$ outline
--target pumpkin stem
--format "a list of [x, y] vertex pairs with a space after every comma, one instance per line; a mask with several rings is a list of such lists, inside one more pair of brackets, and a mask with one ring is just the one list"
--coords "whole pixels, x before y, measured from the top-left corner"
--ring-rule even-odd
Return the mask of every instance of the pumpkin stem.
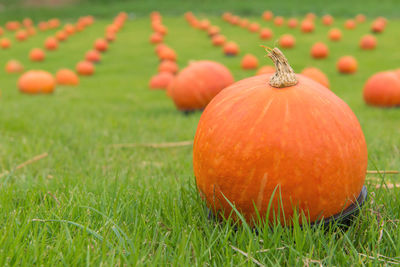
[[280, 88], [292, 86], [298, 83], [296, 75], [291, 67], [288, 62], [288, 61], [282, 52], [276, 47], [272, 49], [268, 47], [263, 46], [268, 53], [267, 56], [271, 58], [274, 63], [276, 70], [274, 74], [270, 79], [269, 84], [273, 87]]

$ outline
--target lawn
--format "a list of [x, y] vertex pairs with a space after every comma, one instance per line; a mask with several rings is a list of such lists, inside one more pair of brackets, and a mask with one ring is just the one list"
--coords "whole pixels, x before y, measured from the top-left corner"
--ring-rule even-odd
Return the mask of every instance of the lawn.
[[[193, 139], [201, 113], [184, 114], [177, 111], [165, 92], [148, 90], [149, 79], [157, 70], [158, 60], [148, 40], [151, 33], [148, 6], [123, 2], [120, 9], [135, 13], [127, 22], [91, 77], [82, 77], [78, 87], [58, 87], [53, 95], [23, 95], [17, 89], [18, 76], [0, 72], [0, 141], [0, 265], [74, 266], [91, 265], [145, 265], [170, 266], [211, 265], [215, 266], [264, 265], [382, 265], [400, 264], [400, 231], [398, 227], [400, 211], [400, 189], [383, 186], [399, 183], [399, 175], [368, 174], [366, 183], [370, 196], [359, 216], [347, 230], [333, 226], [326, 230], [321, 227], [287, 228], [280, 226], [262, 226], [257, 233], [242, 225], [238, 226], [209, 219], [207, 209], [197, 193], [192, 167], [192, 146], [164, 148], [138, 147], [116, 147], [115, 144], [140, 144], [184, 141]], [[339, 16], [340, 6], [331, 7], [337, 17], [334, 25], [343, 30], [343, 40], [335, 44], [327, 39], [328, 28], [317, 19], [315, 32], [307, 35], [300, 33], [299, 29], [277, 28], [272, 23], [260, 20], [262, 9], [252, 9], [246, 17], [274, 30], [275, 37], [269, 41], [261, 41], [257, 35], [224, 22], [220, 17], [222, 5], [219, 1], [213, 12], [199, 11], [195, 15], [210, 19], [227, 37], [241, 45], [241, 54], [237, 57], [225, 57], [220, 49], [212, 46], [206, 33], [190, 28], [183, 17], [183, 12], [165, 10], [163, 21], [170, 31], [164, 41], [178, 52], [178, 65], [182, 68], [191, 60], [210, 59], [226, 64], [237, 80], [254, 75], [255, 71], [245, 71], [240, 68], [240, 58], [246, 53], [254, 53], [262, 64], [272, 64], [259, 44], [274, 46], [279, 35], [291, 32], [297, 39], [296, 48], [284, 52], [296, 73], [308, 66], [318, 67], [329, 76], [332, 91], [349, 104], [359, 120], [366, 138], [369, 154], [368, 170], [400, 170], [400, 111], [396, 109], [382, 109], [366, 106], [362, 98], [362, 89], [367, 78], [377, 71], [400, 68], [400, 51], [398, 47], [400, 24], [399, 18], [390, 18], [386, 31], [378, 36], [378, 48], [372, 51], [359, 50], [359, 38], [368, 32], [372, 16], [353, 31], [343, 29], [343, 21], [351, 15]], [[44, 39], [56, 31], [41, 32], [24, 43], [16, 43], [12, 32], [4, 34], [15, 42], [11, 50], [1, 50], [0, 67], [12, 58], [20, 60], [27, 69], [43, 69], [55, 73], [60, 67], [73, 68], [104, 30], [119, 9], [113, 6], [108, 16], [102, 15], [85, 32], [74, 35], [56, 51], [48, 53], [44, 63], [32, 63], [27, 59], [31, 47], [42, 47]], [[343, 55], [353, 55], [358, 59], [359, 69], [355, 75], [341, 75], [336, 70], [336, 60]], [[325, 41], [331, 50], [326, 60], [313, 60], [308, 53], [311, 45], [317, 41]], [[382, 1], [382, 15], [392, 16], [396, 2]], [[82, 11], [76, 8], [67, 8], [71, 15], [64, 15], [63, 23], [76, 20]], [[51, 12], [30, 10], [35, 18], [51, 18]], [[283, 6], [281, 13], [301, 17], [308, 11], [303, 8], [297, 14]], [[93, 12], [105, 13], [106, 7], [96, 2]], [[15, 17], [23, 18], [24, 10], [14, 9]], [[41, 159], [26, 162], [41, 154]], [[372, 1], [367, 1], [366, 7], [372, 7]], [[84, 11], [91, 12], [86, 5]]]

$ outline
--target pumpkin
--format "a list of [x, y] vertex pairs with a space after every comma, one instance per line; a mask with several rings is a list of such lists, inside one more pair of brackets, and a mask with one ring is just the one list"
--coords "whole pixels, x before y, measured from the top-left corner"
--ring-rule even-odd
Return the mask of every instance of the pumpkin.
[[223, 65], [217, 62], [204, 60], [202, 61], [193, 62], [188, 66], [179, 72], [168, 88], [168, 94], [172, 99], [179, 110], [184, 111], [203, 110], [209, 102], [222, 90], [234, 82], [233, 78], [229, 70]]
[[26, 28], [26, 33], [27, 31], [28, 36], [32, 36], [36, 35], [36, 30], [33, 26], [31, 27]]
[[212, 44], [215, 46], [222, 46], [226, 41], [226, 37], [223, 35], [219, 34], [212, 36]]
[[260, 68], [258, 70], [256, 74], [256, 75], [260, 75], [265, 74], [275, 73], [276, 69], [275, 71], [275, 67], [271, 66], [270, 66], [266, 65], [268, 66], [263, 66]]
[[49, 26], [48, 28], [48, 23], [46, 21], [42, 21], [38, 23], [38, 27], [40, 31], [44, 31], [48, 30]]
[[152, 77], [149, 83], [149, 87], [152, 89], [167, 89], [168, 87], [171, 83], [174, 78], [174, 76], [172, 73], [168, 72], [160, 72]]
[[[223, 20], [227, 22], [231, 19], [232, 15], [232, 13], [228, 12], [224, 12], [222, 16]], [[193, 15], [192, 13], [191, 15]], [[188, 16], [190, 16], [189, 14]], [[185, 16], [186, 18], [186, 15]]]
[[302, 70], [301, 74], [319, 83], [325, 87], [328, 88], [330, 87], [329, 81], [327, 77], [320, 69], [313, 67], [308, 67]]
[[209, 27], [208, 31], [208, 35], [211, 37], [215, 35], [219, 34], [220, 30], [221, 29], [217, 26], [213, 26]]
[[93, 47], [94, 47], [94, 49], [100, 52], [104, 52], [108, 50], [108, 45], [107, 41], [101, 38], [100, 38], [96, 40]]
[[355, 19], [357, 23], [362, 23], [366, 21], [366, 16], [362, 14], [357, 14], [359, 15], [356, 15]]
[[349, 74], [355, 73], [357, 71], [358, 65], [358, 64], [355, 58], [351, 56], [344, 56], [340, 58], [337, 63], [337, 68], [340, 73]]
[[329, 26], [333, 24], [334, 20], [332, 16], [328, 14], [326, 16], [325, 14], [322, 18], [322, 22], [324, 25]]
[[356, 28], [356, 24], [354, 20], [350, 19], [348, 20], [346, 20], [344, 26], [346, 29], [354, 29]]
[[88, 51], [85, 55], [85, 59], [90, 62], [95, 63], [97, 63], [101, 61], [101, 56], [100, 52], [99, 52], [96, 50], [92, 50]]
[[314, 13], [310, 12], [308, 13], [307, 13], [305, 17], [307, 20], [314, 21], [316, 17], [316, 15]]
[[159, 33], [155, 32], [151, 34], [150, 39], [150, 43], [155, 44], [161, 43], [163, 40], [163, 36]]
[[54, 37], [49, 37], [45, 40], [45, 44], [44, 45], [46, 49], [52, 51], [52, 50], [56, 50], [58, 47], [58, 42], [56, 38]]
[[283, 48], [291, 48], [295, 46], [295, 38], [290, 34], [285, 34], [281, 36], [279, 40], [279, 45]]
[[11, 21], [7, 22], [5, 26], [7, 30], [12, 31], [17, 31], [20, 27], [21, 26], [19, 22], [17, 21]]
[[56, 18], [53, 18], [48, 21], [48, 25], [50, 29], [55, 29], [59, 27], [60, 27], [60, 20]]
[[178, 66], [176, 62], [175, 61], [165, 60], [160, 63], [158, 68], [158, 72], [168, 72], [174, 74], [178, 72]]
[[21, 42], [26, 40], [28, 37], [28, 35], [26, 31], [24, 30], [18, 30], [15, 35], [15, 38], [19, 41]]
[[163, 47], [159, 52], [158, 56], [160, 60], [168, 60], [175, 61], [177, 60], [177, 56], [175, 51], [172, 48], [168, 47]]
[[260, 30], [260, 25], [258, 23], [254, 22], [252, 23], [250, 23], [248, 27], [248, 30], [251, 32], [256, 33], [254, 32], [259, 32]]
[[4, 33], [4, 31], [2, 27], [0, 27], [0, 35], [1, 37]]
[[241, 80], [223, 90], [211, 101], [202, 114], [196, 130], [193, 148], [193, 168], [198, 190], [210, 209], [218, 216], [228, 217], [233, 211], [233, 220], [239, 220], [228, 201], [241, 213], [249, 224], [253, 224], [259, 214], [262, 220], [274, 222], [274, 218], [282, 224], [289, 225], [293, 222], [295, 209], [300, 215], [300, 224], [306, 220], [312, 222], [337, 214], [356, 200], [361, 191], [365, 178], [368, 159], [365, 139], [358, 120], [347, 104], [325, 87], [301, 75], [296, 75], [281, 52], [276, 48], [268, 53], [275, 63], [277, 72], [273, 74], [260, 75]]
[[62, 42], [63, 41], [67, 40], [68, 36], [65, 32], [66, 31], [58, 31], [56, 34], [56, 38], [57, 40]]
[[248, 19], [241, 19], [239, 22], [239, 26], [242, 28], [247, 28], [250, 22], [249, 23]]
[[250, 54], [246, 54], [242, 59], [241, 64], [241, 68], [245, 70], [256, 69], [258, 66], [258, 60], [254, 55]]
[[322, 59], [327, 57], [329, 53], [329, 49], [328, 49], [327, 45], [322, 42], [316, 42], [312, 47], [310, 53], [313, 58], [318, 59]]
[[90, 76], [94, 74], [95, 70], [95, 68], [92, 62], [88, 61], [79, 61], [76, 66], [76, 70], [79, 75], [88, 76]]
[[76, 32], [75, 26], [69, 23], [65, 25], [64, 28], [65, 31], [67, 35], [71, 35], [75, 34], [75, 30]]
[[240, 18], [237, 16], [233, 16], [231, 19], [231, 24], [234, 25], [238, 25], [240, 22]]
[[56, 74], [56, 80], [57, 84], [75, 86], [79, 84], [79, 78], [75, 72], [69, 69], [60, 69]]
[[115, 41], [116, 37], [116, 34], [114, 33], [108, 32], [110, 33], [106, 33], [105, 37], [106, 41], [110, 43]]
[[33, 22], [32, 19], [28, 18], [24, 18], [22, 22], [22, 25], [27, 28], [33, 26]]
[[210, 21], [206, 19], [202, 19], [204, 20], [201, 20], [199, 25], [199, 29], [204, 30], [206, 31], [211, 25]]
[[5, 70], [8, 73], [20, 73], [24, 71], [24, 67], [19, 61], [15, 60], [10, 60], [6, 63]]
[[296, 28], [298, 24], [298, 20], [295, 18], [291, 18], [289, 19], [287, 24], [289, 28]]
[[164, 36], [168, 33], [168, 31], [167, 27], [161, 24], [155, 24], [158, 25], [155, 29], [155, 32], [157, 32]]
[[336, 28], [334, 28], [330, 30], [328, 34], [329, 39], [333, 41], [337, 41], [341, 40], [342, 36], [341, 30]]
[[312, 21], [308, 19], [304, 20], [303, 20], [301, 24], [301, 31], [304, 33], [309, 33], [313, 32], [315, 27], [313, 21]]
[[385, 28], [385, 24], [384, 21], [380, 20], [376, 20], [372, 22], [371, 27], [371, 31], [374, 33], [379, 33], [383, 32]]
[[29, 57], [31, 61], [38, 62], [44, 61], [46, 56], [43, 50], [39, 48], [33, 48], [30, 52]]
[[2, 38], [0, 41], [0, 45], [2, 49], [7, 49], [11, 47], [11, 41], [7, 38]]
[[53, 92], [55, 88], [56, 83], [54, 77], [49, 72], [41, 70], [30, 70], [25, 73], [19, 78], [18, 83], [18, 87], [21, 93], [35, 94], [39, 94], [41, 93], [48, 94]]
[[231, 41], [230, 41], [226, 43], [225, 44], [223, 47], [223, 51], [225, 55], [230, 56], [234, 56], [238, 54], [239, 52], [239, 47], [235, 42]]
[[365, 101], [368, 105], [385, 107], [389, 107], [400, 106], [400, 76], [393, 71], [386, 71], [382, 72], [379, 72], [371, 76], [367, 81], [364, 87], [363, 93], [363, 97]]
[[283, 17], [281, 16], [276, 16], [274, 20], [274, 24], [279, 27], [284, 25], [285, 21]]
[[273, 32], [268, 28], [262, 28], [259, 35], [260, 39], [264, 40], [268, 40], [272, 38], [273, 36]]
[[360, 44], [359, 44], [361, 49], [366, 50], [370, 50], [375, 49], [375, 48], [377, 44], [376, 38], [373, 35], [367, 34], [368, 35], [364, 35], [360, 40]]
[[274, 16], [272, 12], [267, 10], [268, 11], [264, 11], [262, 15], [263, 19], [267, 21], [268, 21], [272, 20], [273, 16]]

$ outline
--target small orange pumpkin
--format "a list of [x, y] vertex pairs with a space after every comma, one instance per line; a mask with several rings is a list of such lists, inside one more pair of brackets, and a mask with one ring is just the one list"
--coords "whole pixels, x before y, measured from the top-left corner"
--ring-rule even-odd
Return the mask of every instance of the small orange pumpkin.
[[291, 18], [289, 19], [287, 24], [289, 28], [296, 28], [298, 24], [298, 20], [295, 18]]
[[333, 24], [334, 20], [332, 16], [327, 14], [328, 15], [324, 15], [322, 18], [322, 23], [327, 26], [329, 26]]
[[96, 40], [93, 47], [95, 47], [93, 48], [100, 52], [106, 52], [108, 49], [108, 45], [107, 41], [101, 38], [100, 38]]
[[116, 39], [116, 34], [114, 33], [108, 32], [110, 33], [106, 33], [105, 37], [106, 41], [110, 43], [115, 41]]
[[241, 68], [245, 70], [247, 70], [256, 69], [258, 66], [258, 60], [254, 55], [250, 54], [246, 54], [242, 59], [241, 64]]
[[17, 31], [21, 26], [19, 22], [17, 21], [10, 21], [8, 22], [7, 22], [5, 26], [7, 30], [12, 31]]
[[376, 20], [372, 22], [371, 27], [371, 31], [374, 33], [380, 33], [384, 31], [385, 29], [385, 22], [382, 20]]
[[26, 31], [24, 30], [18, 30], [15, 35], [15, 38], [19, 41], [21, 42], [26, 40], [28, 37], [28, 35]]
[[296, 40], [295, 39], [291, 34], [285, 34], [281, 36], [279, 40], [279, 45], [283, 48], [293, 48], [295, 45]]
[[168, 60], [175, 61], [177, 60], [177, 56], [175, 50], [171, 48], [166, 46], [159, 50], [158, 56], [161, 61], [164, 60]]
[[69, 69], [60, 69], [56, 74], [56, 80], [57, 84], [64, 85], [75, 86], [79, 84], [79, 78], [77, 74], [73, 71]]
[[254, 22], [252, 23], [250, 23], [248, 27], [248, 30], [251, 32], [256, 33], [254, 32], [259, 32], [260, 28], [260, 25], [258, 23]]
[[208, 30], [208, 29], [211, 25], [210, 21], [206, 19], [204, 19], [200, 21], [199, 28], [200, 29], [205, 31]]
[[366, 34], [368, 35], [364, 35], [360, 40], [360, 44], [359, 44], [361, 49], [366, 50], [372, 50], [376, 48], [377, 42], [376, 38], [372, 35], [370, 34]]
[[239, 27], [243, 28], [247, 28], [249, 24], [250, 23], [248, 19], [241, 19], [239, 23]]
[[39, 94], [41, 93], [48, 94], [53, 92], [55, 88], [56, 83], [54, 77], [49, 72], [41, 70], [30, 70], [25, 73], [19, 78], [18, 83], [18, 87], [21, 93], [35, 94]]
[[32, 19], [28, 18], [24, 18], [22, 22], [22, 25], [27, 28], [33, 26], [33, 22]]
[[356, 22], [354, 20], [350, 19], [348, 20], [346, 20], [344, 27], [347, 29], [351, 30], [356, 28]]
[[363, 93], [363, 97], [365, 101], [368, 105], [385, 107], [389, 107], [400, 106], [400, 76], [393, 71], [386, 71], [382, 72], [379, 72], [371, 76], [367, 81], [364, 87]]
[[329, 39], [333, 41], [337, 41], [341, 40], [342, 36], [342, 33], [340, 29], [334, 28], [330, 30], [328, 34]]
[[33, 48], [30, 52], [29, 57], [31, 61], [36, 62], [40, 62], [45, 60], [46, 55], [44, 51], [42, 49], [38, 48]]
[[101, 56], [100, 52], [99, 52], [96, 50], [92, 50], [88, 51], [85, 55], [85, 59], [90, 62], [95, 63], [97, 63], [101, 61]]
[[220, 28], [217, 26], [211, 26], [208, 30], [208, 35], [211, 37], [220, 33]]
[[92, 62], [86, 61], [80, 61], [82, 62], [78, 62], [76, 66], [76, 70], [79, 75], [88, 76], [90, 76], [94, 74], [95, 70], [95, 68]]
[[199, 110], [205, 108], [207, 104], [211, 101], [213, 97], [226, 87], [234, 82], [233, 78], [229, 70], [223, 65], [217, 62], [204, 60], [190, 63], [186, 68], [179, 72], [168, 88], [168, 94], [173, 100], [177, 108], [182, 111], [186, 111]]
[[225, 44], [223, 47], [223, 51], [225, 55], [230, 56], [236, 56], [239, 52], [239, 47], [235, 42], [231, 41], [230, 41], [226, 43]]
[[358, 68], [358, 64], [356, 59], [352, 56], [344, 56], [340, 58], [337, 63], [337, 68], [340, 73], [347, 74], [351, 74], [356, 72]]
[[155, 32], [151, 34], [150, 39], [150, 43], [155, 44], [161, 43], [163, 40], [163, 36], [159, 33]]
[[170, 85], [174, 78], [174, 76], [172, 73], [168, 72], [160, 72], [152, 77], [149, 83], [149, 87], [152, 89], [167, 89], [169, 85]]
[[315, 27], [313, 21], [312, 21], [308, 19], [304, 20], [303, 20], [301, 24], [301, 31], [304, 33], [309, 33], [313, 32]]
[[26, 30], [27, 34], [29, 35], [27, 36], [32, 36], [36, 35], [36, 31], [35, 27], [31, 26], [32, 27], [27, 27]]
[[256, 74], [257, 75], [268, 74], [275, 73], [276, 69], [275, 71], [275, 67], [271, 66], [266, 65], [268, 66], [263, 66], [260, 68], [259, 69]]
[[273, 19], [273, 15], [274, 16], [272, 11], [266, 10], [268, 11], [264, 11], [262, 16], [264, 20], [269, 21]]
[[330, 87], [329, 79], [328, 78], [320, 69], [313, 67], [308, 67], [304, 69], [303, 70], [301, 73], [302, 75], [306, 76], [311, 79], [319, 83], [325, 87], [328, 88]]
[[276, 16], [274, 20], [274, 24], [279, 27], [284, 25], [285, 21], [285, 19], [281, 16]]
[[44, 31], [48, 30], [49, 27], [47, 22], [46, 21], [42, 21], [38, 23], [38, 27], [40, 31]]
[[62, 42], [63, 41], [67, 40], [68, 38], [68, 36], [65, 31], [58, 31], [56, 34], [56, 38], [57, 40]]
[[10, 60], [6, 63], [5, 70], [8, 73], [20, 73], [24, 71], [24, 67], [19, 61], [15, 60]]
[[260, 39], [264, 40], [268, 40], [272, 38], [273, 36], [273, 32], [268, 28], [264, 28], [260, 30], [260, 34], [259, 35]]
[[359, 15], [356, 15], [355, 19], [357, 23], [362, 23], [366, 21], [366, 16], [362, 14], [357, 14]]
[[58, 42], [56, 38], [54, 37], [49, 37], [45, 40], [45, 44], [44, 45], [47, 50], [52, 51], [57, 49], [58, 47]]
[[173, 74], [177, 73], [179, 68], [178, 67], [177, 63], [174, 61], [168, 60], [164, 60], [159, 64], [158, 71], [159, 72], [168, 72]]
[[2, 49], [7, 49], [11, 47], [11, 41], [7, 38], [2, 38], [0, 41], [0, 45]]
[[65, 25], [64, 28], [65, 31], [67, 35], [71, 35], [75, 34], [76, 30], [75, 26], [69, 23]]
[[222, 46], [226, 41], [226, 37], [223, 35], [219, 34], [212, 36], [212, 44], [215, 46]]
[[50, 29], [55, 29], [59, 27], [60, 27], [60, 20], [57, 18], [53, 18], [48, 21], [48, 25]]
[[327, 57], [329, 53], [329, 49], [328, 49], [327, 45], [322, 42], [316, 42], [312, 47], [310, 53], [313, 58], [318, 59], [322, 59]]

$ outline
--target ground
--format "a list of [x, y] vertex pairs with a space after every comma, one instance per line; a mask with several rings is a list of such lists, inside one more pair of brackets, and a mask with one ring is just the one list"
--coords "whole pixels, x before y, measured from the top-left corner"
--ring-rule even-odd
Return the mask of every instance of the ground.
[[[95, 76], [82, 79], [77, 88], [59, 87], [53, 95], [30, 96], [19, 93], [16, 84], [18, 76], [1, 73], [0, 124], [0, 167], [2, 174], [0, 181], [0, 265], [151, 265], [213, 265], [217, 266], [240, 265], [334, 265], [338, 266], [367, 264], [380, 265], [400, 264], [400, 230], [397, 226], [400, 212], [399, 188], [376, 187], [385, 184], [395, 184], [399, 175], [368, 175], [366, 183], [370, 196], [360, 215], [349, 229], [334, 227], [325, 230], [320, 227], [289, 228], [264, 226], [256, 233], [244, 225], [234, 227], [229, 223], [219, 224], [209, 219], [207, 211], [196, 190], [192, 166], [192, 150], [191, 146], [159, 149], [142, 147], [119, 148], [112, 145], [123, 143], [157, 143], [193, 140], [200, 112], [187, 115], [179, 113], [163, 91], [149, 91], [148, 80], [156, 71], [158, 61], [148, 40], [151, 31], [150, 22], [145, 9], [138, 5], [142, 15], [136, 14], [134, 8], [126, 10], [133, 15], [96, 68]], [[353, 31], [344, 31], [343, 42], [332, 43], [327, 40], [327, 28], [318, 21], [315, 33], [308, 35], [301, 34], [298, 29], [277, 28], [260, 19], [261, 10], [253, 10], [247, 17], [273, 29], [276, 37], [289, 31], [297, 37], [296, 49], [284, 51], [295, 72], [299, 72], [306, 66], [320, 67], [329, 76], [332, 91], [347, 102], [359, 119], [367, 141], [369, 154], [369, 170], [398, 170], [400, 165], [399, 149], [400, 137], [399, 123], [400, 113], [398, 109], [380, 109], [366, 106], [362, 99], [362, 90], [367, 77], [378, 71], [399, 68], [400, 51], [398, 47], [400, 20], [390, 18], [386, 31], [378, 37], [378, 49], [366, 52], [359, 49], [358, 44], [360, 37], [368, 32], [372, 16]], [[45, 38], [53, 32], [40, 33], [25, 43], [15, 43], [12, 49], [1, 52], [1, 67], [11, 58], [19, 59], [27, 69], [38, 68], [53, 72], [63, 67], [73, 68], [111, 21], [111, 15], [97, 18], [96, 23], [83, 33], [74, 35], [55, 52], [49, 52], [44, 63], [29, 63], [28, 52], [32, 46], [42, 46]], [[206, 33], [189, 28], [181, 12], [166, 12], [163, 22], [170, 30], [165, 42], [177, 51], [179, 65], [183, 68], [189, 60], [210, 59], [222, 62], [231, 70], [236, 80], [253, 75], [254, 71], [240, 70], [240, 57], [224, 57], [220, 49], [212, 47]], [[219, 26], [227, 37], [240, 45], [242, 53], [254, 53], [263, 64], [272, 64], [259, 44], [274, 46], [276, 39], [262, 42], [256, 35], [230, 25], [220, 19], [219, 12], [197, 12], [198, 17], [206, 17]], [[354, 75], [339, 75], [335, 69], [336, 58], [348, 54], [356, 56], [360, 70]], [[310, 47], [316, 41], [328, 42], [331, 52], [328, 59], [317, 61], [308, 56]], [[16, 166], [44, 153], [48, 155], [16, 170]], [[335, 26], [342, 28], [347, 14], [336, 18]], [[32, 12], [37, 16], [50, 17], [48, 12]], [[73, 13], [62, 22], [71, 21], [78, 16]], [[299, 12], [290, 14], [300, 18], [306, 11]], [[129, 8], [129, 4], [123, 2], [121, 10]], [[15, 17], [23, 17], [23, 11], [17, 11]], [[335, 16], [341, 8], [334, 6]]]

